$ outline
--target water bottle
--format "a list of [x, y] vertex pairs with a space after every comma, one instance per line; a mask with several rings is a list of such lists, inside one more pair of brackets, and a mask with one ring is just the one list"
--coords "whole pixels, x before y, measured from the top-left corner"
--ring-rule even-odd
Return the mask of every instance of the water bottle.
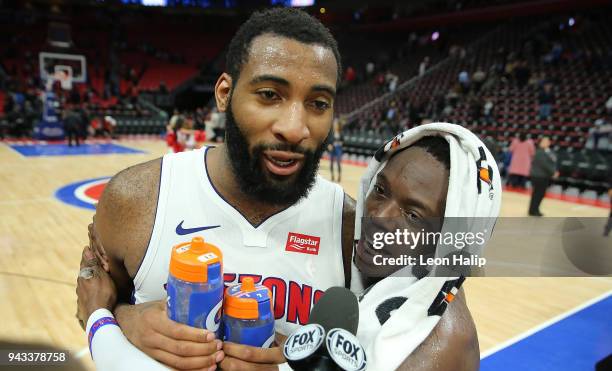
[[206, 329], [213, 332], [220, 338], [220, 323], [223, 300], [222, 252], [217, 247], [204, 241], [201, 237], [195, 237], [189, 242], [177, 245], [172, 249], [167, 286], [167, 311], [170, 319], [194, 327]]
[[254, 281], [252, 277], [247, 277], [243, 279], [241, 284], [227, 288], [224, 303], [223, 325], [224, 341], [264, 348], [270, 347], [274, 340], [274, 317], [272, 309], [271, 293], [269, 289], [262, 285], [255, 285]]

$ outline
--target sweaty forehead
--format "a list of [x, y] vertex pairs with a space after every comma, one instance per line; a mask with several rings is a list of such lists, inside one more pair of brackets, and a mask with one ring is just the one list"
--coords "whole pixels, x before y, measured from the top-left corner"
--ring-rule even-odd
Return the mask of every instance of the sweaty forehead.
[[294, 78], [309, 79], [314, 79], [320, 82], [326, 82], [335, 86], [337, 75], [337, 62], [331, 49], [318, 44], [308, 44], [292, 39], [271, 34], [264, 34], [253, 39], [249, 51], [248, 58], [242, 68], [241, 75], [252, 75], [273, 74], [281, 76], [295, 75]]
[[448, 186], [448, 171], [442, 163], [422, 148], [416, 147], [410, 147], [397, 154], [390, 159], [382, 172], [392, 188], [394, 193], [401, 198], [417, 198], [427, 203], [433, 211], [439, 203], [444, 203]]

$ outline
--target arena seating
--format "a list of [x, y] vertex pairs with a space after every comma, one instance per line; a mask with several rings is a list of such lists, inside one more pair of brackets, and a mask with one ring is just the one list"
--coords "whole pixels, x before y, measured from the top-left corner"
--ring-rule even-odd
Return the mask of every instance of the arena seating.
[[[604, 103], [612, 91], [612, 28], [605, 22], [589, 22], [589, 15], [582, 18], [579, 29], [560, 32], [559, 38], [565, 50], [557, 62], [543, 62], [548, 49], [543, 49], [541, 59], [525, 57], [534, 81], [519, 88], [512, 77], [500, 74], [488, 89], [469, 94], [457, 94], [457, 102], [447, 115], [436, 105], [438, 98], [448, 106], [447, 93], [456, 88], [459, 72], [466, 70], [472, 75], [476, 68], [481, 68], [491, 77], [493, 66], [500, 61], [501, 53], [519, 55], [526, 42], [541, 34], [549, 33], [551, 27], [558, 27], [561, 21], [570, 18], [561, 16], [547, 23], [540, 19], [516, 22], [498, 27], [480, 41], [470, 45], [465, 58], [449, 57], [438, 63], [423, 77], [415, 77], [392, 94], [387, 94], [346, 115], [347, 123], [344, 129], [346, 152], [369, 157], [385, 139], [416, 124], [410, 114], [410, 109], [422, 104], [422, 111], [417, 121], [427, 119], [451, 122], [467, 127], [479, 135], [493, 137], [504, 148], [520, 132], [527, 132], [529, 137], [536, 139], [544, 135], [551, 137], [554, 149], [559, 155], [562, 175], [555, 181], [565, 189], [572, 186], [581, 192], [587, 189], [602, 193], [608, 190], [605, 178], [612, 159], [610, 152], [585, 149], [594, 122], [605, 115]], [[547, 119], [540, 119], [538, 113], [539, 84], [538, 77], [553, 84], [556, 99], [551, 116]], [[495, 103], [492, 117], [474, 116], [471, 106], [473, 100], [479, 100], [481, 105], [488, 99]], [[597, 66], [587, 55], [587, 50], [597, 54]], [[390, 108], [395, 108], [395, 113], [390, 120], [387, 115]], [[542, 48], [549, 48], [547, 42]]]

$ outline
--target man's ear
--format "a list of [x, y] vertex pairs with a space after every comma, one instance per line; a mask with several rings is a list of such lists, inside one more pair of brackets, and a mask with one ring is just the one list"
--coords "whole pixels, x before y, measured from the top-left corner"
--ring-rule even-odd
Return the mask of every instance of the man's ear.
[[226, 73], [222, 73], [218, 79], [215, 86], [215, 98], [217, 107], [220, 112], [225, 112], [229, 104], [233, 83], [232, 79], [230, 75]]

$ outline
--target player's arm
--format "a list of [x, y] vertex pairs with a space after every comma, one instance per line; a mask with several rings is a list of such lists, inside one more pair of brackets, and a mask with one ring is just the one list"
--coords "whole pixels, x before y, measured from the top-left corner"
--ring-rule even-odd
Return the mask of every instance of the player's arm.
[[98, 370], [128, 371], [136, 369], [157, 371], [166, 370], [166, 368], [136, 348], [125, 338], [117, 324], [111, 311], [116, 302], [116, 289], [114, 283], [107, 272], [100, 266], [89, 246], [84, 248], [80, 268], [88, 270], [88, 275], [80, 275], [77, 281], [78, 309], [80, 315], [87, 319], [86, 333], [88, 337], [92, 358]]
[[466, 304], [464, 292], [460, 290], [456, 298], [449, 306], [434, 329], [429, 335], [404, 361], [397, 371], [445, 371], [449, 370], [460, 371], [473, 371], [479, 369], [480, 361], [479, 343], [474, 323]]
[[114, 314], [125, 336], [139, 349], [151, 357], [175, 368], [200, 368], [213, 366], [223, 358], [222, 345], [219, 340], [214, 340], [214, 333], [191, 327], [171, 321], [168, 317], [164, 300], [134, 305], [128, 304], [133, 290], [132, 279], [135, 275], [148, 245], [152, 230], [156, 211], [161, 167], [161, 158], [126, 169], [115, 176], [108, 184], [98, 205], [92, 231], [94, 249], [107, 266], [108, 270], [117, 289], [118, 304], [114, 310]]

